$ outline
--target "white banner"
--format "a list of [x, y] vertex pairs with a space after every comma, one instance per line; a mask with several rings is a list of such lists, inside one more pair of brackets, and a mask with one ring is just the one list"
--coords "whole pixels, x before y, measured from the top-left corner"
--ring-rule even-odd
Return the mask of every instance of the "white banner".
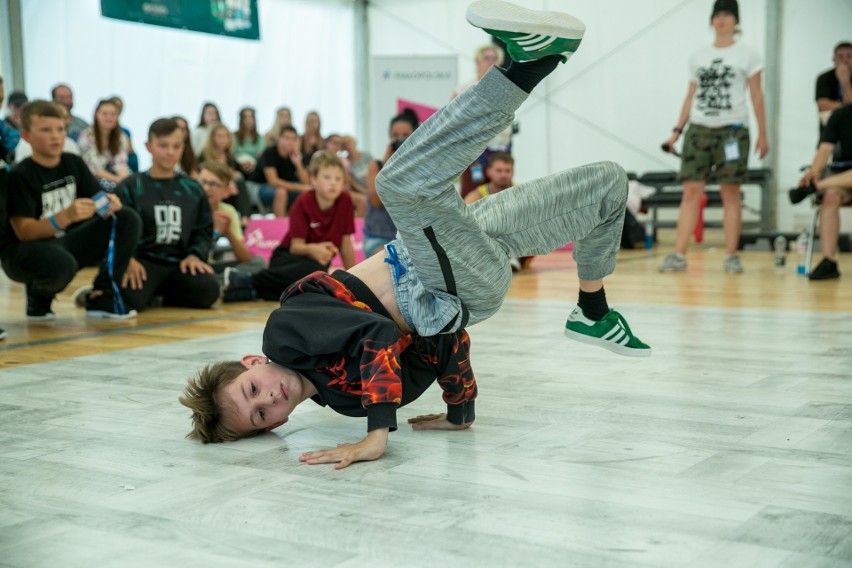
[[389, 124], [391, 119], [407, 107], [415, 111], [422, 122], [449, 101], [458, 84], [457, 77], [457, 56], [423, 56], [397, 57], [375, 56], [372, 61], [372, 123], [370, 129], [372, 154], [378, 160], [384, 156], [389, 139]]

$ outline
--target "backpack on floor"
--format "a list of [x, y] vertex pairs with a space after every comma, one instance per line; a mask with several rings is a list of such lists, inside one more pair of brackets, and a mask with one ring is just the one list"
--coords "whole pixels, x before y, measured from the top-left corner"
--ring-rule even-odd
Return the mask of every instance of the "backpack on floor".
[[631, 212], [626, 210], [621, 241], [621, 247], [624, 249], [641, 249], [644, 247], [645, 235], [644, 227], [640, 224]]

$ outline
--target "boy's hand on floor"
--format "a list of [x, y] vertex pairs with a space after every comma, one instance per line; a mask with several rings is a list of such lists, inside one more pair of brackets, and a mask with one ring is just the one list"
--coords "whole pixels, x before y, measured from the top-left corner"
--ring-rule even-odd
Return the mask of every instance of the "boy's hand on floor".
[[180, 263], [180, 269], [182, 273], [186, 274], [188, 273], [192, 275], [208, 273], [212, 275], [215, 271], [212, 267], [197, 257], [191, 255], [184, 258]]
[[412, 424], [413, 430], [461, 430], [470, 428], [473, 422], [470, 422], [459, 425], [454, 424], [448, 421], [446, 413], [436, 414], [423, 415], [408, 419], [408, 423]]
[[305, 453], [300, 456], [300, 461], [311, 465], [327, 463], [336, 463], [335, 469], [342, 469], [355, 462], [376, 460], [383, 455], [387, 444], [388, 428], [381, 428], [369, 432], [365, 438], [356, 444], [339, 444], [337, 448]]
[[145, 267], [134, 258], [131, 258], [123, 276], [121, 284], [122, 288], [128, 288], [128, 286], [133, 290], [141, 290], [147, 278], [147, 273]]

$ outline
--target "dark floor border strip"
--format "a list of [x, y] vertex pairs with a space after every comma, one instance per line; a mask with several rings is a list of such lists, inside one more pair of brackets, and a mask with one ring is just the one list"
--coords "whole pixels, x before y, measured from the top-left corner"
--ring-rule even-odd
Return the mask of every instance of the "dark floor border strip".
[[161, 323], [134, 327], [100, 331], [86, 333], [79, 335], [35, 341], [24, 343], [7, 345], [0, 347], [0, 352], [13, 350], [22, 348], [56, 344], [85, 339], [107, 336], [127, 334], [137, 333], [135, 332], [160, 329], [190, 324], [219, 320], [224, 320], [264, 313], [271, 313], [275, 308], [268, 309], [258, 309], [244, 312], [206, 317], [195, 319]]
[[[172, 327], [194, 323], [228, 319], [264, 313], [271, 313], [275, 308], [267, 309], [258, 309], [239, 313], [206, 317], [197, 319], [187, 320], [127, 328], [92, 332], [73, 336], [0, 346], [0, 352], [10, 351], [22, 348], [56, 344], [85, 339], [107, 336], [127, 334], [143, 331]], [[658, 256], [657, 252], [629, 258], [619, 259], [617, 264], [624, 264], [641, 260], [645, 260]], [[541, 272], [551, 272], [565, 269], [561, 267], [541, 270]]]

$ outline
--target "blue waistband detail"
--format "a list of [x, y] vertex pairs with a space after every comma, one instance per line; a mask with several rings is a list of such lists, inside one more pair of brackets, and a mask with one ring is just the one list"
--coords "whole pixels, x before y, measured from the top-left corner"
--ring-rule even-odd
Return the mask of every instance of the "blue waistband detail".
[[384, 262], [389, 264], [393, 266], [395, 271], [396, 277], [398, 279], [404, 274], [406, 273], [406, 269], [403, 265], [399, 258], [397, 251], [395, 247], [391, 242], [385, 246], [389, 256], [384, 259]]

